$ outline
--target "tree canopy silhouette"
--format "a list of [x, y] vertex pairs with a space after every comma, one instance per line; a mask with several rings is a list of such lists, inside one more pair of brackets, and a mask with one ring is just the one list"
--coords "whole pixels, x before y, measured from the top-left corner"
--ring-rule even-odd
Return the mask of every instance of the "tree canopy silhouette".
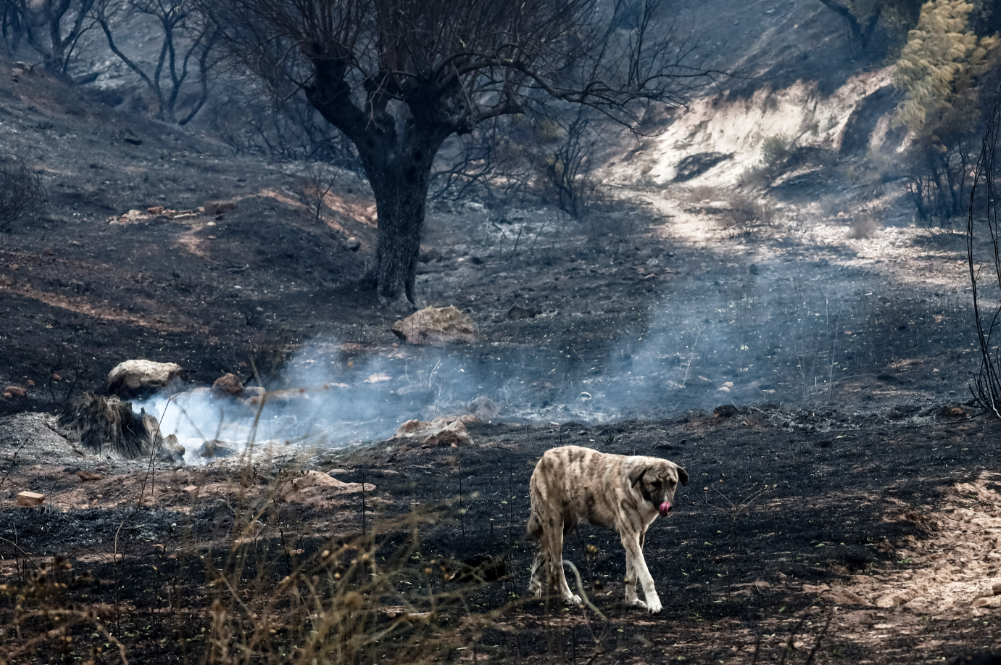
[[414, 303], [414, 284], [430, 174], [434, 157], [447, 137], [470, 133], [478, 123], [504, 115], [528, 113], [552, 102], [591, 106], [619, 123], [633, 124], [643, 103], [680, 104], [708, 74], [683, 64], [692, 47], [684, 38], [675, 44], [673, 27], [659, 0], [215, 0], [206, 4], [237, 54], [282, 97], [302, 90], [310, 103], [354, 144], [377, 201], [378, 245], [371, 273], [381, 299], [394, 302], [404, 295]]

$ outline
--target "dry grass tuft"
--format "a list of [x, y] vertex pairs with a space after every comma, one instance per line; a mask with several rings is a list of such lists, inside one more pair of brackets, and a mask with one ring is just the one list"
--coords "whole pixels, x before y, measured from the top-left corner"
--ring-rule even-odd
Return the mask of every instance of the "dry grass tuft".
[[722, 214], [722, 222], [724, 229], [748, 233], [759, 227], [772, 227], [775, 223], [776, 213], [774, 205], [766, 200], [759, 200], [745, 193], [736, 190], [732, 190], [722, 198], [729, 204]]
[[[95, 573], [77, 570], [67, 557], [41, 558], [21, 550], [15, 542], [0, 538], [16, 560], [16, 572], [0, 582], [0, 664], [61, 657], [64, 662], [196, 662], [216, 664], [411, 663], [442, 662], [487, 649], [486, 642], [498, 640], [495, 627], [527, 602], [508, 590], [510, 600], [484, 604], [483, 595], [497, 592], [497, 584], [513, 591], [508, 551], [491, 552], [492, 556], [456, 561], [426, 552], [422, 537], [452, 519], [464, 519], [451, 501], [379, 520], [365, 519], [374, 507], [390, 503], [364, 481], [351, 490], [361, 494], [313, 494], [299, 502], [291, 497], [308, 467], [304, 458], [279, 457], [255, 444], [256, 423], [243, 452], [232, 464], [186, 471], [186, 475], [203, 475], [202, 484], [188, 489], [189, 510], [177, 512], [170, 539], [152, 547], [130, 535], [151, 517], [155, 483], [164, 483], [154, 462], [158, 451], [149, 451], [149, 467], [141, 489], [116, 512], [114, 546]], [[222, 532], [207, 538], [194, 516], [210, 508], [224, 517]], [[340, 506], [320, 532], [302, 514], [322, 505]], [[543, 614], [548, 619], [563, 608], [546, 600]], [[258, 421], [270, 393], [265, 393], [256, 405]]]
[[854, 212], [851, 223], [851, 230], [848, 236], [853, 239], [865, 239], [875, 237], [882, 227], [882, 221], [886, 212], [881, 207], [874, 205], [864, 205]]
[[720, 188], [707, 185], [699, 185], [688, 189], [684, 196], [685, 200], [690, 203], [699, 203], [703, 201], [711, 201], [720, 195]]

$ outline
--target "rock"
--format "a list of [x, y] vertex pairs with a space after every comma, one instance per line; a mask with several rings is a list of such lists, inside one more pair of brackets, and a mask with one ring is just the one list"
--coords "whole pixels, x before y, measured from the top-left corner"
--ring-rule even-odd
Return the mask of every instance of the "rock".
[[102, 480], [103, 476], [99, 474], [91, 472], [84, 470], [77, 470], [76, 475], [84, 482], [93, 482]]
[[341, 481], [327, 474], [314, 470], [308, 470], [301, 476], [292, 480], [290, 489], [284, 496], [285, 501], [294, 502], [301, 502], [330, 491], [340, 493], [374, 492], [376, 488], [372, 483], [349, 483]]
[[267, 391], [261, 386], [250, 386], [248, 387], [244, 387], [243, 396], [246, 404], [253, 405], [258, 405]]
[[11, 385], [6, 387], [3, 393], [3, 397], [7, 398], [20, 397], [25, 397], [27, 393], [26, 389], [20, 386], [16, 385]]
[[484, 396], [479, 396], [468, 404], [469, 411], [478, 418], [482, 420], [491, 420], [497, 417], [500, 412], [500, 407], [492, 400]]
[[825, 596], [836, 604], [843, 605], [848, 605], [871, 606], [869, 602], [857, 594], [842, 587], [835, 587]]
[[1001, 607], [1001, 596], [995, 596], [991, 597], [981, 597], [974, 600], [973, 607], [984, 608], [997, 608]]
[[309, 394], [304, 388], [299, 389], [279, 390], [274, 390], [267, 393], [267, 400], [269, 404], [279, 406], [291, 404], [311, 399]]
[[215, 380], [212, 387], [214, 393], [218, 395], [224, 395], [234, 397], [240, 397], [244, 392], [244, 386], [237, 376], [230, 372]]
[[519, 320], [529, 318], [533, 318], [538, 314], [537, 310], [530, 308], [524, 308], [517, 306], [513, 306], [507, 313], [507, 318], [513, 320]]
[[175, 363], [162, 363], [146, 360], [127, 360], [114, 367], [108, 375], [108, 391], [112, 394], [126, 399], [147, 397], [165, 388], [173, 382], [183, 380], [185, 374], [183, 369]]
[[197, 456], [205, 459], [209, 459], [233, 456], [236, 452], [235, 448], [228, 442], [223, 441], [216, 439], [204, 442], [195, 452]]
[[917, 596], [917, 592], [912, 589], [909, 589], [899, 593], [888, 593], [880, 597], [875, 601], [875, 605], [880, 608], [888, 608], [903, 605], [912, 600]]
[[151, 215], [155, 216], [160, 215], [164, 212], [164, 206], [153, 206], [147, 208], [147, 212]]
[[213, 200], [207, 201], [203, 204], [203, 212], [207, 215], [213, 216], [223, 214], [227, 212], [235, 210], [237, 207], [237, 202], [233, 200]]
[[313, 486], [319, 486], [332, 487], [345, 492], [366, 491], [375, 491], [376, 487], [370, 483], [350, 483], [341, 481], [326, 473], [314, 470], [307, 470], [304, 475], [292, 481], [293, 488], [302, 489]]
[[961, 407], [956, 406], [950, 407], [944, 406], [939, 412], [940, 417], [947, 418], [966, 418], [970, 416], [967, 411]]
[[418, 257], [418, 261], [422, 263], [427, 263], [435, 261], [442, 261], [442, 254], [436, 249], [431, 247], [421, 246]]
[[28, 491], [21, 491], [16, 496], [16, 500], [18, 505], [26, 507], [32, 507], [42, 505], [46, 497], [42, 494]]
[[160, 446], [157, 456], [158, 459], [169, 463], [183, 463], [184, 457], [186, 450], [184, 446], [179, 443], [176, 435], [172, 434], [164, 438]]
[[472, 440], [465, 427], [465, 423], [475, 420], [475, 417], [465, 416], [459, 418], [451, 417], [439, 417], [430, 422], [412, 420], [406, 421], [388, 441], [412, 441], [425, 448], [436, 447], [457, 447], [472, 444]]
[[394, 323], [392, 330], [397, 336], [411, 344], [419, 345], [436, 344], [444, 344], [457, 341], [470, 342], [476, 340], [476, 333], [471, 320], [454, 306], [438, 308], [430, 306]]
[[357, 252], [361, 246], [361, 242], [357, 239], [353, 237], [349, 237], [346, 241], [345, 246], [347, 249], [353, 252]]
[[734, 405], [727, 404], [716, 407], [713, 412], [713, 420], [725, 420], [737, 416], [739, 412]]

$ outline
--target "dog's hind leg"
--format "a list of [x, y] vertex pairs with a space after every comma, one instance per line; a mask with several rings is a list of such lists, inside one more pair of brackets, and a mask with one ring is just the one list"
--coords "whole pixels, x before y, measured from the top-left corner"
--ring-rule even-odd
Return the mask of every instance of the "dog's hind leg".
[[562, 519], [558, 519], [556, 524], [547, 533], [547, 543], [549, 547], [549, 556], [554, 584], [558, 586], [561, 596], [565, 602], [581, 606], [583, 602], [579, 596], [572, 593], [568, 585], [563, 564], [563, 545], [564, 525]]
[[545, 552], [544, 546], [540, 543], [539, 548], [536, 553], [532, 566], [528, 591], [532, 595], [538, 597], [542, 595], [544, 589], [546, 577], [550, 567]]

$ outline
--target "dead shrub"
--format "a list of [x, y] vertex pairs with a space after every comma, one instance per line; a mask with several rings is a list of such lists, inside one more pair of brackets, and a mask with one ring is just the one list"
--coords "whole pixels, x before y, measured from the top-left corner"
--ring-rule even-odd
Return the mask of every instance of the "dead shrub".
[[853, 239], [865, 239], [874, 237], [882, 227], [882, 220], [885, 212], [880, 208], [875, 206], [864, 206], [855, 212], [852, 217], [851, 228], [849, 237]]
[[731, 191], [724, 199], [728, 205], [722, 216], [722, 224], [725, 229], [749, 233], [755, 228], [765, 226], [770, 227], [774, 225], [775, 219], [775, 206], [767, 201], [760, 201], [749, 195], [738, 191]]
[[757, 189], [767, 189], [771, 184], [778, 174], [777, 170], [772, 166], [761, 165], [749, 168], [742, 173], [738, 181], [738, 187], [749, 187]]
[[[134, 505], [121, 511], [106, 581], [87, 571], [78, 571], [66, 556], [37, 563], [14, 542], [0, 541], [0, 553], [14, 552], [19, 567], [15, 576], [0, 575], [0, 662], [26, 662], [53, 652], [74, 663], [104, 652], [115, 662], [193, 662], [226, 664], [425, 663], [459, 660], [447, 656], [466, 650], [486, 661], [500, 649], [484, 639], [493, 624], [519, 611], [527, 601], [518, 597], [488, 608], [480, 603], [489, 583], [510, 584], [512, 548], [457, 560], [434, 552], [427, 535], [456, 519], [465, 538], [462, 483], [454, 499], [373, 520], [366, 517], [390, 504], [362, 474], [357, 483], [339, 483], [327, 474], [309, 468], [309, 455], [278, 461], [272, 450], [252, 451], [266, 396], [257, 403], [255, 425], [234, 465], [222, 465], [202, 476], [225, 494], [217, 503], [211, 496], [199, 504], [197, 485], [190, 488], [190, 510], [176, 514], [177, 536], [151, 554], [134, 544], [143, 537], [134, 520], [147, 520], [142, 492], [153, 493], [144, 480]], [[328, 533], [313, 532], [296, 503], [325, 496], [345, 507]], [[200, 535], [194, 517], [206, 506], [226, 507], [210, 542]], [[590, 659], [609, 651], [614, 636], [605, 617], [590, 604], [604, 625], [598, 625]], [[547, 627], [563, 606], [545, 596], [542, 623]], [[122, 610], [116, 598], [120, 595], [155, 600]], [[134, 617], [148, 617], [154, 611], [158, 622], [143, 631]], [[577, 592], [589, 602], [578, 574]]]
[[845, 206], [844, 196], [840, 194], [827, 194], [820, 197], [817, 201], [819, 208], [825, 217], [836, 217], [844, 210]]
[[9, 232], [13, 223], [24, 217], [37, 213], [42, 201], [42, 188], [38, 177], [32, 173], [24, 161], [12, 156], [0, 155], [0, 232]]
[[688, 190], [685, 195], [686, 200], [691, 203], [699, 203], [708, 200], [710, 201], [715, 199], [719, 194], [719, 188], [706, 185], [698, 185]]

